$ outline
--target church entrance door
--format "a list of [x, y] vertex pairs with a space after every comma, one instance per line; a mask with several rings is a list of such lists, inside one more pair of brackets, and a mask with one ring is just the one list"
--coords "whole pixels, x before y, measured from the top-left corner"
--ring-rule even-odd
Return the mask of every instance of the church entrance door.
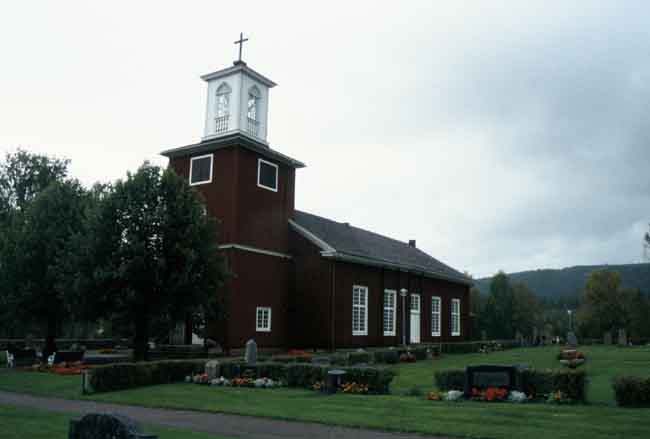
[[420, 323], [421, 307], [420, 294], [412, 294], [410, 302], [410, 343], [420, 343]]

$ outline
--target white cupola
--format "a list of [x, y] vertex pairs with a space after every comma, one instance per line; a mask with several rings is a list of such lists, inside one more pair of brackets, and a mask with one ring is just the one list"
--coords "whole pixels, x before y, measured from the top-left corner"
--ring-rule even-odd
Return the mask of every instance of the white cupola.
[[246, 135], [260, 142], [267, 144], [269, 89], [275, 86], [274, 82], [248, 67], [245, 62], [238, 60], [230, 67], [200, 77], [207, 82], [207, 104], [204, 135], [202, 140], [207, 140], [238, 133]]

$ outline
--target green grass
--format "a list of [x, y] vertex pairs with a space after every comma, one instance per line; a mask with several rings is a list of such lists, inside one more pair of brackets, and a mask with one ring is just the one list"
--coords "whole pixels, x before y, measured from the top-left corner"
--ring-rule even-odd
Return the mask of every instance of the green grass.
[[[0, 429], [3, 439], [64, 439], [68, 437], [69, 420], [76, 416], [39, 410], [0, 405]], [[150, 434], [156, 434], [161, 439], [225, 439], [221, 436], [218, 436], [184, 430], [154, 426], [144, 426], [143, 431]]]
[[422, 397], [402, 396], [409, 388], [416, 386], [425, 391], [433, 389], [433, 373], [435, 369], [460, 368], [473, 364], [502, 364], [527, 363], [536, 368], [558, 367], [555, 348], [520, 349], [488, 354], [446, 355], [436, 360], [393, 366], [398, 373], [393, 385], [393, 394], [384, 396], [335, 395], [331, 396], [300, 389], [280, 389], [268, 390], [206, 387], [182, 383], [149, 387], [81, 397], [79, 377], [59, 377], [46, 374], [12, 372], [0, 373], [0, 389], [71, 398], [88, 399], [116, 403], [239, 414], [391, 430], [407, 431], [438, 435], [502, 438], [530, 438], [552, 436], [556, 438], [646, 438], [650, 429], [650, 409], [626, 409], [615, 407], [611, 387], [611, 378], [618, 374], [650, 375], [650, 348], [622, 348], [598, 346], [581, 347], [588, 359], [585, 367], [589, 376], [588, 397], [591, 405], [557, 406], [542, 404], [522, 404], [464, 402], [458, 403], [431, 402]]

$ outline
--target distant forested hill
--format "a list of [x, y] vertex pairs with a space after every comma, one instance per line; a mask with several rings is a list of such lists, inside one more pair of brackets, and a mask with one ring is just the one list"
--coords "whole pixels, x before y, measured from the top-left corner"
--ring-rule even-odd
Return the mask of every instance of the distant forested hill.
[[[621, 274], [624, 287], [639, 288], [645, 292], [650, 291], [650, 264], [603, 265], [570, 267], [561, 269], [544, 269], [520, 272], [508, 274], [512, 282], [523, 282], [538, 295], [543, 297], [554, 298], [573, 295], [581, 293], [587, 279], [591, 272], [601, 269], [607, 269], [617, 271]], [[489, 290], [490, 278], [476, 279], [476, 285], [482, 293], [487, 294]]]

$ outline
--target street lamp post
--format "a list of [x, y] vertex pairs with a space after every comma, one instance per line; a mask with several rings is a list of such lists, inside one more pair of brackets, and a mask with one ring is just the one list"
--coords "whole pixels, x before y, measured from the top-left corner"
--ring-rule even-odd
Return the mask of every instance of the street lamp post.
[[406, 346], [406, 310], [405, 299], [408, 293], [407, 289], [403, 288], [400, 291], [400, 295], [402, 299], [402, 336], [403, 346]]
[[572, 310], [567, 310], [569, 318], [569, 331], [572, 331]]

